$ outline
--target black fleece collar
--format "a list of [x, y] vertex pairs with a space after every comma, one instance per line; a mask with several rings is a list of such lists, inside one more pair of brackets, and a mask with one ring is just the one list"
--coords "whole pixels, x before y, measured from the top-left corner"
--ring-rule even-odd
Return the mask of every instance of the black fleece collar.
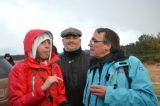
[[109, 54], [108, 54], [105, 56], [101, 58], [92, 58], [90, 62], [90, 66], [91, 70], [93, 68], [102, 68], [102, 67], [106, 62], [110, 62], [109, 63], [114, 61], [117, 62], [115, 61], [120, 61], [125, 59], [129, 57], [128, 56], [127, 57], [123, 51], [115, 51], [117, 52], [113, 52]]
[[80, 55], [82, 51], [81, 46], [78, 50], [74, 51], [67, 51], [64, 49], [63, 48], [64, 54], [64, 55], [70, 58], [76, 57]]

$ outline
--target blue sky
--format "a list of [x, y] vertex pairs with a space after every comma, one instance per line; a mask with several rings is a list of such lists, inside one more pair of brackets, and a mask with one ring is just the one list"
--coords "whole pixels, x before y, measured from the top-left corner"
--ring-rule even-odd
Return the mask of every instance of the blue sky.
[[0, 11], [1, 15], [0, 20], [0, 39], [0, 55], [4, 55], [7, 52], [14, 54], [23, 54], [23, 40], [27, 32], [31, 29], [37, 29], [37, 28], [50, 30], [54, 36], [54, 43], [57, 47], [59, 52], [62, 52], [63, 47], [60, 35], [61, 31], [69, 27], [75, 27], [80, 29], [83, 33], [82, 38], [82, 49], [89, 49], [88, 43], [95, 29], [99, 27], [104, 27], [111, 28], [119, 34], [121, 42], [121, 45], [125, 45], [137, 41], [139, 36], [143, 34], [157, 34], [160, 30], [160, 20], [159, 22], [160, 16], [160, 0], [0, 0]]

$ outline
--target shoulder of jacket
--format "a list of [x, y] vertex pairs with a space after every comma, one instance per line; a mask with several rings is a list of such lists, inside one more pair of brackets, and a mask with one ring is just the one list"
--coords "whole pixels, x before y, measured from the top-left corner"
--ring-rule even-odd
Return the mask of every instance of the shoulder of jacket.
[[27, 62], [23, 60], [24, 61], [20, 61], [13, 66], [13, 68], [22, 68], [27, 66]]
[[20, 75], [25, 72], [25, 71], [27, 68], [27, 63], [25, 61], [21, 61], [17, 63], [12, 67], [12, 68], [10, 72], [10, 74], [15, 75]]
[[129, 58], [131, 57], [126, 58], [126, 59], [115, 62], [113, 65], [116, 69], [120, 67], [130, 66], [129, 65]]
[[134, 56], [130, 56], [128, 60], [130, 65], [131, 66], [135, 66], [133, 67], [137, 66], [143, 62], [139, 61], [141, 60], [139, 59], [138, 58]]
[[132, 62], [140, 62], [140, 61], [137, 57], [133, 56], [129, 56], [129, 61]]
[[89, 54], [91, 52], [88, 50], [83, 50], [84, 53]]
[[90, 51], [88, 50], [83, 50], [82, 53], [82, 55], [84, 55], [89, 58], [90, 56]]
[[59, 53], [58, 56], [60, 58], [65, 55], [64, 54], [63, 52], [61, 53]]
[[56, 61], [53, 65], [52, 63], [52, 67], [57, 67], [55, 68], [59, 67], [59, 66], [58, 62], [60, 61]]
[[121, 61], [116, 62], [114, 63], [114, 67], [117, 68], [127, 66], [137, 65], [140, 61], [137, 57], [133, 56], [129, 56], [129, 57]]

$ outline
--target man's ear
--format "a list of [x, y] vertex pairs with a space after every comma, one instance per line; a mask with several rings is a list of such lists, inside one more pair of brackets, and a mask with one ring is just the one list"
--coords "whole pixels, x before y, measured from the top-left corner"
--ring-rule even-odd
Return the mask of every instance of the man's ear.
[[110, 44], [106, 44], [105, 49], [106, 47], [106, 51], [111, 51], [111, 49], [112, 45]]

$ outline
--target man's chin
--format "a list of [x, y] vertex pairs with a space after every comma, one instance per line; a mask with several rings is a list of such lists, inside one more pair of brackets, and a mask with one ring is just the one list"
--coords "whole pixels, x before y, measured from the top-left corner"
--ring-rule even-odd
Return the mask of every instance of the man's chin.
[[94, 56], [94, 54], [90, 52], [90, 56]]
[[76, 48], [69, 48], [68, 51], [72, 51], [70, 52], [75, 51], [78, 49]]
[[96, 57], [97, 56], [95, 52], [94, 51], [90, 51], [90, 56], [92, 57]]

